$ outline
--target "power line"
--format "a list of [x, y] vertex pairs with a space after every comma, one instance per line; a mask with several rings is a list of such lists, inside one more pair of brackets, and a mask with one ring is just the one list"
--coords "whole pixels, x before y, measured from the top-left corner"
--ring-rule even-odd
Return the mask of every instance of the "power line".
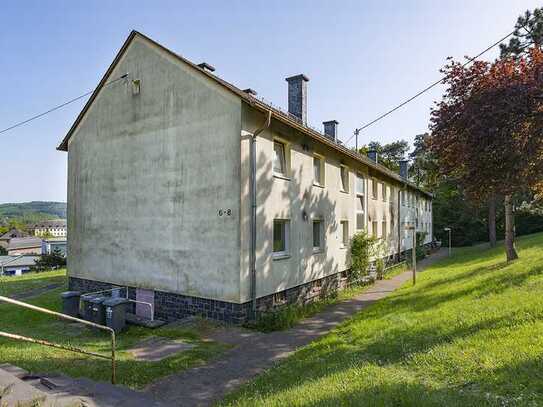
[[[443, 76], [443, 77], [429, 85], [428, 86], [411, 97], [402, 102], [393, 108], [382, 114], [373, 120], [363, 125], [359, 128], [355, 129], [354, 133], [348, 140], [343, 143], [346, 145], [361, 131], [367, 128], [391, 114], [404, 106], [436, 86], [443, 82], [448, 76]], [[493, 48], [501, 43], [514, 34], [516, 30], [514, 30], [485, 49], [473, 57], [468, 59], [461, 67], [464, 67], [472, 62]]]
[[[0, 135], [1, 134], [30, 122], [68, 105], [83, 98], [92, 94], [95, 90], [92, 90], [81, 95], [77, 97], [67, 101], [48, 110], [44, 112], [17, 123], [0, 131]], [[117, 78], [104, 84], [104, 86], [108, 86], [118, 81], [127, 77], [129, 73], [127, 73]]]

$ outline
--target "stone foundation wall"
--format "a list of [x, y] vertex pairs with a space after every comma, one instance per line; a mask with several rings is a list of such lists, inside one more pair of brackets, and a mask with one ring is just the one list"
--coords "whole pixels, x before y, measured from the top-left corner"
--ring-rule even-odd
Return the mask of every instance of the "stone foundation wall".
[[[154, 291], [154, 299], [155, 317], [162, 320], [171, 321], [193, 315], [225, 322], [232, 324], [241, 324], [249, 320], [251, 316], [252, 302], [240, 304], [159, 291]], [[341, 273], [333, 275], [257, 299], [257, 312], [269, 312], [291, 304], [303, 305], [331, 295], [338, 290], [343, 289], [347, 283], [347, 278]], [[118, 286], [108, 283], [73, 277], [69, 277], [69, 289], [79, 291], [83, 293], [110, 289]], [[135, 288], [129, 286], [128, 291], [129, 298], [135, 299]]]

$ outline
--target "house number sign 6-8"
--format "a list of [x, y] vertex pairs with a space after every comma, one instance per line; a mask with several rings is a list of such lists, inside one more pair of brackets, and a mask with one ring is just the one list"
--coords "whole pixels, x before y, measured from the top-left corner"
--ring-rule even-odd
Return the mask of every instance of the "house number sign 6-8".
[[230, 209], [219, 209], [218, 212], [218, 216], [222, 217], [223, 216], [231, 216], [232, 214], [232, 210]]

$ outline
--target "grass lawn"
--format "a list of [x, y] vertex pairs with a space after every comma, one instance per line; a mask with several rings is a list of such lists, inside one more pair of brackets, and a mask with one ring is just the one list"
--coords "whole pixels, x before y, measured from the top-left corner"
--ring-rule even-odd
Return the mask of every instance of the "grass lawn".
[[11, 296], [32, 290], [41, 288], [53, 284], [61, 284], [66, 282], [66, 270], [64, 269], [53, 271], [36, 273], [34, 272], [28, 273], [18, 277], [12, 276], [0, 276], [0, 295], [5, 296]]
[[[226, 347], [221, 344], [201, 339], [199, 332], [206, 327], [182, 328], [164, 327], [153, 330], [131, 326], [124, 332], [117, 336], [117, 383], [134, 388], [141, 388], [157, 378], [200, 364], [222, 352]], [[86, 377], [96, 380], [109, 381], [111, 372], [109, 361], [35, 344], [0, 338], [0, 362], [13, 364], [35, 373], [54, 372], [63, 373], [73, 377]], [[0, 309], [0, 330], [7, 332], [68, 344], [99, 353], [110, 354], [110, 335], [100, 332], [47, 315], [28, 310], [8, 304], [1, 304]], [[136, 361], [126, 350], [148, 336], [158, 336], [179, 339], [196, 346], [192, 349], [178, 354], [158, 362], [148, 362]], [[54, 275], [44, 273], [19, 277], [13, 277], [5, 282], [2, 278], [3, 293], [12, 294], [16, 291], [23, 291], [49, 284], [59, 278], [66, 279], [60, 274]], [[68, 288], [62, 287], [26, 301], [39, 306], [59, 311], [61, 307], [59, 294]], [[23, 280], [29, 285], [24, 285]], [[47, 274], [51, 277], [42, 276]]]
[[416, 287], [406, 286], [352, 318], [330, 334], [302, 349], [285, 361], [227, 397], [222, 405], [241, 406], [476, 406], [516, 405], [525, 406], [543, 405], [543, 233], [520, 238], [518, 244], [520, 260], [506, 264], [502, 246], [491, 251], [480, 247], [456, 250], [452, 258], [438, 263], [420, 274]]

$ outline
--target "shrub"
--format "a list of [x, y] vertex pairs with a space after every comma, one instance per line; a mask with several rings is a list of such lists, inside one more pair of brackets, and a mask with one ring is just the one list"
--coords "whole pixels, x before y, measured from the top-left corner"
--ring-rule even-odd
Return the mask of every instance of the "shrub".
[[367, 274], [370, 261], [370, 257], [374, 254], [377, 241], [375, 237], [368, 235], [364, 230], [354, 235], [351, 240], [351, 268], [352, 266], [351, 278], [356, 279]]

